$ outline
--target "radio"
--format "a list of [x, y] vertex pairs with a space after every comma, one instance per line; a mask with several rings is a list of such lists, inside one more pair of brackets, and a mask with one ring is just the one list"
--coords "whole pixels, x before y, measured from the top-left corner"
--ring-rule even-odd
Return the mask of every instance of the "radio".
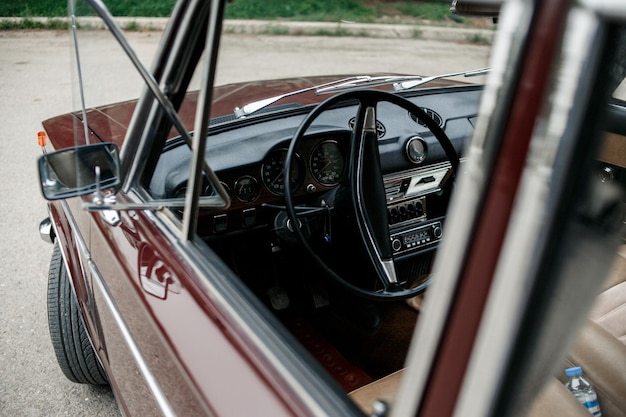
[[429, 224], [398, 232], [391, 234], [392, 248], [395, 254], [399, 254], [424, 248], [441, 240], [443, 232], [441, 222], [437, 221]]

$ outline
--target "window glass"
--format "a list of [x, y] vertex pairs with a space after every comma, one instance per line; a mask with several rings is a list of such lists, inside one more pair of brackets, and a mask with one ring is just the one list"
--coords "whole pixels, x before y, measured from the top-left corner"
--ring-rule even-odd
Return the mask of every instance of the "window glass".
[[613, 97], [621, 101], [626, 101], [626, 79], [624, 79], [618, 86], [614, 92], [613, 93]]

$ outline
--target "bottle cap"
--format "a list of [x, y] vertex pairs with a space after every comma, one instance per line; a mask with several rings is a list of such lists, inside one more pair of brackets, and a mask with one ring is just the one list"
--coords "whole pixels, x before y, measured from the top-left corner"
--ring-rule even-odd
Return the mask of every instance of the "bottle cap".
[[577, 376], [582, 375], [582, 368], [580, 367], [572, 367], [565, 370], [565, 372], [566, 376], [570, 377], [573, 376]]

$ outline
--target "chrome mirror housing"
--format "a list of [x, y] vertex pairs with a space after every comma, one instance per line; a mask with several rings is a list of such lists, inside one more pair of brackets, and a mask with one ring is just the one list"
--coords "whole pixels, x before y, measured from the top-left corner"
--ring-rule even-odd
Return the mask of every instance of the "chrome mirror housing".
[[46, 200], [56, 200], [85, 195], [105, 189], [116, 187], [120, 181], [120, 167], [118, 147], [112, 143], [98, 143], [67, 148], [51, 153], [44, 154], [39, 159], [39, 169], [41, 190]]

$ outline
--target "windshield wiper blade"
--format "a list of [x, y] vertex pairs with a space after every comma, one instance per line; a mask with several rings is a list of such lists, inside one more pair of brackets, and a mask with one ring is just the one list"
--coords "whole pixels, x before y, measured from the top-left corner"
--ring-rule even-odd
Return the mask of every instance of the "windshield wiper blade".
[[237, 118], [242, 118], [258, 111], [282, 99], [310, 91], [316, 90], [334, 85], [341, 84], [363, 78], [362, 76], [353, 76], [338, 80], [302, 89], [287, 93], [256, 101], [247, 104], [242, 107], [234, 107], [234, 113]]
[[278, 101], [288, 97], [315, 90], [315, 94], [324, 94], [366, 86], [368, 87], [389, 84], [393, 84], [394, 90], [399, 91], [410, 89], [437, 79], [463, 75], [467, 77], [481, 75], [489, 71], [491, 68], [482, 68], [476, 70], [425, 77], [416, 75], [406, 76], [395, 76], [391, 75], [379, 76], [371, 76], [365, 75], [349, 77], [314, 86], [252, 102], [247, 104], [242, 107], [234, 107], [234, 114], [236, 118], [243, 118], [256, 112]]
[[417, 80], [421, 80], [422, 76], [374, 76], [363, 75], [359, 76], [353, 76], [310, 87], [256, 101], [247, 104], [242, 107], [234, 107], [234, 114], [236, 118], [242, 118], [254, 113], [278, 101], [288, 97], [315, 90], [315, 94], [323, 94], [337, 91], [350, 89], [364, 85], [371, 86], [388, 84], [402, 81]]
[[353, 79], [342, 82], [338, 82], [333, 85], [318, 88], [315, 94], [323, 94], [356, 88], [362, 86], [369, 86], [367, 87], [396, 83], [402, 81], [421, 80], [422, 76], [360, 76]]
[[419, 79], [411, 80], [404, 80], [399, 82], [395, 82], [393, 85], [395, 91], [405, 91], [438, 79], [459, 76], [471, 77], [485, 74], [492, 69], [488, 67], [483, 68], [470, 71], [458, 72], [438, 75], [427, 77], [420, 77]]

